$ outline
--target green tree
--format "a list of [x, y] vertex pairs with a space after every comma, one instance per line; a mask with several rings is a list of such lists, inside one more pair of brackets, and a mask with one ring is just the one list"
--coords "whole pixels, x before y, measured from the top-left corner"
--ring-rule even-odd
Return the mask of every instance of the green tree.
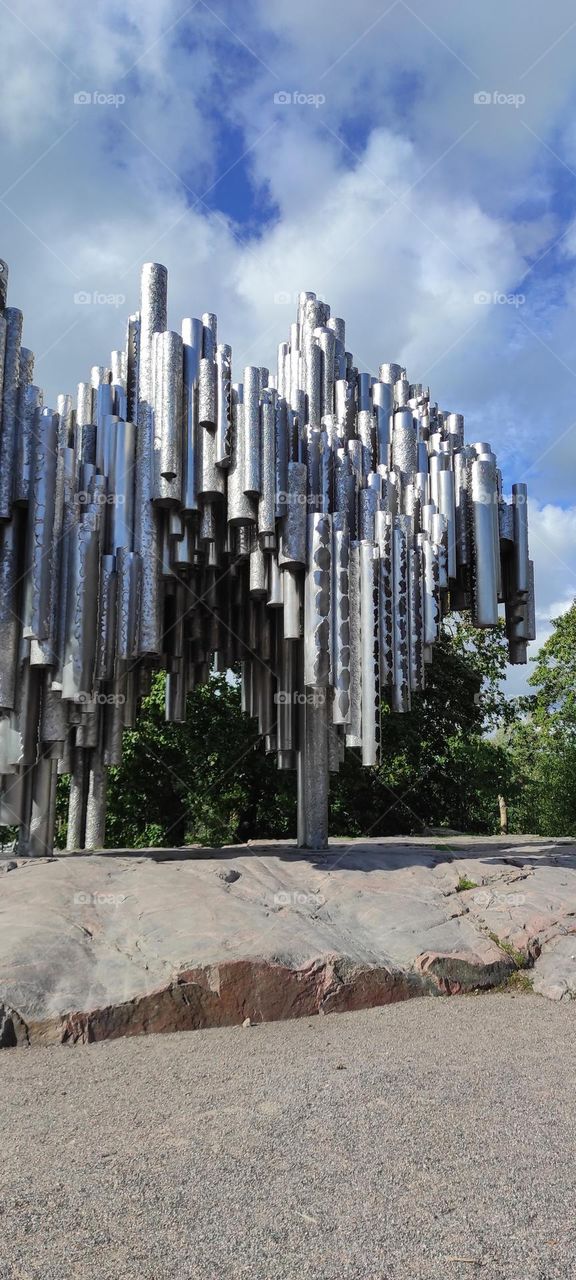
[[[109, 770], [106, 837], [108, 847], [176, 846], [187, 843], [219, 845], [262, 835], [287, 836], [293, 832], [295, 821], [295, 782], [292, 774], [278, 774], [273, 756], [266, 756], [254, 722], [241, 712], [239, 686], [218, 674], [189, 694], [187, 722], [169, 725], [164, 721], [165, 674], [154, 675], [150, 694], [142, 702], [136, 728], [124, 734], [122, 765]], [[65, 809], [67, 787], [62, 789], [60, 813]], [[66, 837], [61, 824], [60, 841]]]
[[511, 760], [506, 749], [486, 736], [497, 724], [509, 721], [514, 711], [501, 689], [507, 662], [507, 646], [503, 624], [485, 631], [473, 627], [467, 617], [459, 616], [446, 620], [431, 663], [426, 669], [426, 687], [422, 693], [413, 695], [411, 712], [396, 716], [384, 707], [382, 718], [381, 765], [375, 770], [361, 770], [358, 752], [349, 752], [332, 789], [332, 826], [340, 834], [375, 835], [421, 831], [424, 826], [448, 826], [464, 831], [494, 832], [499, 829], [498, 793], [513, 794], [515, 787]]
[[[478, 632], [463, 617], [447, 622], [426, 673], [426, 691], [413, 696], [411, 713], [400, 716], [382, 708], [382, 762], [377, 769], [363, 769], [357, 751], [348, 751], [339, 772], [331, 779], [330, 828], [333, 835], [355, 836], [422, 831], [423, 825], [452, 826], [465, 831], [497, 831], [499, 791], [509, 796], [513, 789], [509, 752], [485, 735], [510, 714], [500, 684], [506, 668], [506, 643], [502, 627]], [[125, 735], [122, 766], [109, 770], [107, 845], [133, 847], [198, 843], [219, 845], [251, 838], [280, 838], [294, 835], [296, 827], [295, 775], [277, 771], [274, 756], [266, 756], [254, 722], [241, 713], [239, 685], [219, 674], [194, 690], [189, 697], [186, 724], [164, 723], [165, 676], [159, 673], [142, 705], [136, 728]], [[63, 817], [67, 800], [62, 789], [59, 812]]]
[[509, 735], [509, 747], [521, 785], [512, 814], [515, 829], [551, 836], [576, 835], [576, 600], [567, 612], [553, 621], [553, 631], [536, 656], [534, 668], [528, 682], [535, 692], [519, 701], [520, 715]]

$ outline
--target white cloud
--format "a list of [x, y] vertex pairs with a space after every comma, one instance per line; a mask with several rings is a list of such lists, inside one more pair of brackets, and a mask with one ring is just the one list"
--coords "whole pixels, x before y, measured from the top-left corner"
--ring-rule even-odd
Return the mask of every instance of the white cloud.
[[[486, 0], [480, 22], [450, 0], [400, 2], [380, 21], [372, 0], [358, 0], [344, 22], [335, 22], [332, 0], [255, 0], [240, 13], [231, 3], [212, 14], [201, 1], [191, 10], [173, 0], [127, 0], [121, 15], [111, 0], [79, 6], [71, 0], [31, 0], [19, 18], [4, 12], [0, 64], [5, 100], [0, 212], [1, 252], [11, 266], [10, 301], [24, 309], [26, 340], [38, 353], [37, 377], [51, 392], [69, 389], [123, 340], [125, 317], [136, 306], [139, 264], [150, 257], [166, 262], [170, 275], [170, 324], [207, 309], [218, 311], [222, 335], [233, 343], [236, 376], [246, 362], [272, 362], [293, 314], [273, 301], [276, 292], [315, 288], [347, 322], [348, 343], [362, 366], [375, 369], [381, 359], [403, 359], [413, 379], [428, 381], [441, 405], [466, 412], [470, 438], [490, 438], [505, 466], [506, 484], [525, 475], [537, 500], [531, 515], [539, 616], [571, 597], [576, 549], [573, 500], [576, 431], [574, 410], [576, 277], [573, 229], [564, 237], [562, 275], [553, 273], [554, 251], [543, 258], [542, 270], [529, 271], [529, 254], [545, 254], [567, 223], [553, 191], [562, 167], [540, 139], [573, 162], [569, 127], [576, 28], [569, 0], [561, 0], [543, 16], [540, 0]], [[247, 149], [256, 203], [274, 210], [270, 221], [251, 232], [217, 208], [234, 175], [221, 176]], [[526, 94], [524, 107], [475, 106], [472, 96], [478, 88]], [[325, 93], [324, 107], [274, 105], [273, 94], [279, 89]], [[124, 93], [122, 107], [74, 106], [78, 89]], [[74, 305], [73, 294], [81, 290], [126, 294], [122, 307]], [[524, 291], [526, 303], [478, 305], [473, 296], [480, 290], [493, 294]], [[194, 201], [215, 183], [206, 203]]]

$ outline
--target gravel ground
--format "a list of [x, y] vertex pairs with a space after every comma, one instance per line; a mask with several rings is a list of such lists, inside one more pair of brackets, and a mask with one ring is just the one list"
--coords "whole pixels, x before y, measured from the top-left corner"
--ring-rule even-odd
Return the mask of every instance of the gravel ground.
[[535, 996], [495, 994], [469, 998], [424, 999], [367, 1012], [240, 1028], [121, 1040], [83, 1047], [7, 1051], [0, 1055], [0, 1273], [2, 1280], [63, 1278], [245, 1280], [458, 1280], [476, 1275], [522, 1280], [576, 1277], [576, 1095], [575, 1091], [576, 1025], [574, 1004], [553, 1005]]

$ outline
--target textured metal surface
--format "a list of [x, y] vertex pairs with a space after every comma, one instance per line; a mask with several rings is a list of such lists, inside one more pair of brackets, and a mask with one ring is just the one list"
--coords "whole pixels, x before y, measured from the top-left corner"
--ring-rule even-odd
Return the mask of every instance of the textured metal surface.
[[392, 542], [393, 554], [393, 670], [392, 703], [393, 710], [401, 712], [409, 711], [411, 703], [409, 669], [409, 541], [411, 534], [410, 521], [408, 517], [395, 517]]
[[137, 430], [135, 493], [134, 545], [142, 560], [141, 592], [138, 647], [141, 656], [158, 654], [161, 646], [160, 579], [160, 538], [159, 517], [152, 505], [154, 425], [153, 414], [153, 335], [166, 330], [167, 300], [167, 271], [161, 264], [150, 263], [143, 266], [141, 284], [141, 302], [139, 332]]
[[347, 725], [350, 718], [350, 625], [349, 570], [350, 542], [346, 517], [339, 513], [333, 518], [332, 561], [332, 682], [334, 693], [332, 720], [335, 725]]
[[5, 327], [5, 340], [3, 364], [3, 378], [0, 427], [0, 519], [9, 519], [12, 511], [13, 488], [20, 365], [20, 352], [23, 322], [22, 312], [15, 308], [6, 308], [4, 313]]
[[258, 531], [261, 539], [266, 538], [270, 549], [275, 545], [276, 523], [276, 498], [275, 483], [276, 479], [275, 458], [276, 428], [276, 402], [277, 394], [275, 390], [264, 389], [261, 394], [260, 417], [260, 470], [261, 484], [258, 502]]
[[231, 439], [231, 360], [232, 354], [231, 347], [225, 344], [219, 344], [216, 353], [216, 425], [215, 458], [216, 466], [227, 467], [230, 461]]
[[196, 318], [185, 318], [182, 323], [183, 357], [183, 419], [182, 464], [183, 485], [182, 492], [182, 514], [188, 516], [196, 512], [198, 508], [197, 441], [198, 431], [198, 405], [197, 401], [199, 368], [202, 345], [202, 322]]
[[327, 515], [308, 515], [308, 568], [305, 579], [304, 616], [304, 686], [326, 687], [330, 682], [331, 661], [330, 656], [331, 612], [331, 517]]
[[307, 466], [303, 463], [290, 461], [287, 467], [287, 492], [283, 495], [284, 515], [282, 519], [280, 550], [280, 565], [306, 565]]
[[159, 506], [181, 506], [182, 500], [183, 424], [183, 343], [179, 334], [168, 330], [154, 335], [154, 405], [153, 424], [154, 456], [153, 499]]
[[15, 704], [17, 669], [20, 634], [20, 623], [18, 615], [19, 593], [18, 589], [19, 571], [19, 553], [23, 532], [23, 518], [21, 513], [15, 514], [12, 520], [0, 526], [0, 708], [13, 709]]
[[244, 436], [242, 456], [243, 460], [243, 488], [245, 493], [250, 496], [259, 496], [260, 492], [260, 371], [257, 367], [247, 366], [244, 372], [244, 423], [243, 428]]
[[360, 565], [361, 631], [361, 662], [362, 678], [361, 699], [362, 765], [369, 766], [378, 764], [378, 753], [380, 722], [378, 620], [378, 585], [376, 551], [373, 541], [362, 540], [359, 547]]
[[301, 847], [311, 849], [323, 849], [327, 846], [329, 770], [328, 747], [328, 715], [329, 707], [325, 688], [318, 689], [312, 688], [307, 691], [305, 701], [300, 705], [299, 726], [299, 745], [297, 766], [298, 810], [298, 843]]
[[496, 493], [494, 471], [490, 462], [477, 460], [471, 464], [471, 485], [472, 531], [474, 555], [473, 586], [473, 619], [476, 626], [487, 626], [495, 624], [498, 618], [497, 582], [493, 532], [493, 512]]
[[42, 391], [33, 384], [33, 354], [22, 345], [22, 314], [6, 307], [7, 267], [0, 265], [0, 818], [20, 827], [20, 850], [39, 854], [53, 846], [56, 773], [71, 772], [68, 845], [97, 847], [105, 841], [106, 769], [121, 761], [123, 729], [134, 725], [154, 668], [166, 669], [166, 719], [177, 723], [186, 717], [186, 693], [209, 678], [210, 671], [242, 666], [242, 705], [281, 769], [297, 769], [299, 804], [298, 837], [303, 846], [320, 849], [327, 841], [328, 771], [337, 771], [346, 745], [359, 750], [364, 765], [378, 764], [381, 703], [404, 713], [421, 688], [446, 609], [471, 607], [477, 625], [492, 625], [504, 604], [511, 661], [523, 661], [535, 628], [533, 565], [529, 558], [526, 487], [518, 484], [506, 500], [494, 455], [485, 441], [465, 446], [463, 417], [442, 411], [398, 363], [381, 364], [378, 378], [358, 370], [345, 344], [345, 323], [311, 292], [300, 294], [297, 320], [278, 349], [277, 371], [249, 365], [241, 383], [232, 383], [232, 349], [219, 341], [215, 314], [182, 320], [181, 334], [167, 330], [167, 272], [161, 264], [147, 263], [142, 272], [140, 311], [128, 320], [125, 350], [112, 351], [109, 365], [94, 365], [75, 397], [59, 395], [55, 409], [43, 408]]
[[28, 540], [26, 550], [27, 567], [25, 589], [23, 636], [42, 641], [50, 636], [52, 618], [51, 613], [53, 582], [53, 559], [55, 551], [54, 531], [57, 469], [54, 463], [57, 457], [58, 425], [58, 416], [50, 410], [43, 410], [38, 421], [38, 434], [36, 438], [28, 526]]
[[362, 703], [362, 678], [361, 619], [361, 587], [360, 544], [355, 540], [350, 543], [349, 554], [349, 573], [348, 578], [349, 596], [350, 679], [349, 686], [350, 696], [349, 717], [346, 727], [346, 745], [350, 747], [362, 747], [362, 723], [361, 719]]

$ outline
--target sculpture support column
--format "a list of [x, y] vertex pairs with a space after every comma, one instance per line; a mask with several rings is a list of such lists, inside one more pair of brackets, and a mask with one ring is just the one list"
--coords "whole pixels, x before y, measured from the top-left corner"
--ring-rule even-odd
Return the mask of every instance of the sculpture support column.
[[304, 849], [315, 850], [326, 850], [328, 843], [328, 804], [329, 782], [328, 759], [328, 702], [325, 688], [316, 687], [306, 689], [305, 699], [300, 708], [300, 747], [297, 757], [298, 846]]
[[107, 775], [106, 770], [94, 751], [91, 759], [88, 781], [86, 813], [85, 847], [89, 849], [97, 849], [105, 846], [106, 802], [106, 789]]
[[67, 850], [79, 850], [85, 847], [86, 808], [87, 794], [86, 759], [86, 751], [80, 748], [74, 748], [72, 772], [70, 776], [70, 786], [68, 810], [67, 845]]

